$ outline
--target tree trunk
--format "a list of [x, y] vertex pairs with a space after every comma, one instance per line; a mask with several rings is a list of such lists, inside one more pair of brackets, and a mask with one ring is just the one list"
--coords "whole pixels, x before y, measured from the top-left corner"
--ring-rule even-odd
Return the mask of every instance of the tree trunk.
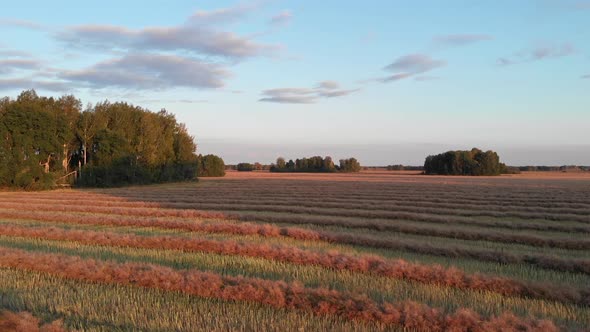
[[84, 167], [87, 163], [87, 155], [86, 142], [84, 142], [83, 145], [84, 157], [83, 155], [84, 161]]
[[69, 163], [68, 153], [67, 144], [63, 144], [63, 149], [64, 157], [63, 155], [62, 165], [64, 169], [64, 174], [66, 174], [68, 173]]

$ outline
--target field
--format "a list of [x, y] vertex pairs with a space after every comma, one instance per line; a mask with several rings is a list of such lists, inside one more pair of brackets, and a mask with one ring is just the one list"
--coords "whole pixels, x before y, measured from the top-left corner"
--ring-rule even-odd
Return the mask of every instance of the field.
[[582, 330], [590, 325], [590, 176], [584, 174], [534, 173], [496, 177], [449, 177], [423, 176], [408, 172], [373, 171], [356, 174], [282, 174], [258, 172], [229, 172], [225, 178], [203, 178], [198, 182], [109, 189], [67, 189], [43, 192], [0, 192], [0, 312], [0, 330], [23, 324], [31, 331], [43, 324], [42, 330], [124, 331], [129, 330], [164, 331], [305, 331], [328, 330], [347, 331], [416, 330], [529, 331]]

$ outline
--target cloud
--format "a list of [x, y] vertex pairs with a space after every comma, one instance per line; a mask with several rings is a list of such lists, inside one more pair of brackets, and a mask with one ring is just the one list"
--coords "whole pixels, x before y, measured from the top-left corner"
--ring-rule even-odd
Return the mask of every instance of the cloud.
[[27, 78], [15, 78], [11, 79], [0, 79], [0, 90], [25, 90], [30, 89], [45, 90], [57, 92], [65, 92], [73, 90], [68, 84], [64, 82], [50, 81], [37, 81], [33, 79]]
[[590, 74], [585, 74], [587, 75], [583, 75], [582, 74], [581, 79], [590, 79]]
[[175, 87], [204, 88], [218, 88], [224, 86], [224, 80], [232, 75], [220, 65], [200, 61], [196, 59], [170, 55], [130, 54], [122, 57], [99, 63], [84, 70], [68, 71], [58, 74], [59, 78], [74, 83], [80, 83], [91, 88], [121, 88], [133, 90], [146, 89], [157, 90]]
[[177, 103], [194, 104], [198, 104], [207, 103], [210, 101], [206, 100], [196, 100], [184, 99], [176, 100], [156, 99], [143, 99], [138, 101], [141, 103], [148, 104], [170, 104]]
[[5, 74], [10, 73], [16, 70], [32, 70], [37, 69], [41, 66], [38, 61], [29, 59], [7, 59], [5, 60], [0, 60], [0, 74]]
[[329, 90], [337, 89], [341, 86], [340, 85], [338, 82], [334, 81], [321, 81], [323, 82], [319, 82], [317, 87], [320, 89], [324, 89]]
[[400, 71], [412, 73], [421, 73], [429, 71], [438, 67], [444, 66], [446, 64], [444, 61], [436, 60], [432, 59], [430, 56], [422, 54], [410, 54], [399, 58], [389, 65], [384, 68], [385, 70], [394, 71]]
[[232, 7], [213, 10], [207, 11], [201, 10], [197, 11], [189, 17], [189, 23], [199, 25], [219, 24], [233, 22], [245, 16], [249, 12], [259, 7], [260, 3], [243, 3]]
[[561, 57], [569, 55], [574, 52], [574, 48], [572, 44], [566, 43], [560, 46], [546, 46], [540, 47], [533, 49], [532, 53], [532, 58], [539, 60], [546, 58]]
[[493, 36], [484, 34], [452, 34], [450, 35], [443, 35], [434, 37], [433, 40], [436, 44], [447, 46], [461, 46], [476, 43], [482, 41], [486, 41], [493, 40]]
[[272, 17], [270, 21], [270, 24], [277, 26], [281, 26], [289, 24], [292, 19], [293, 15], [290, 11], [284, 11]]
[[31, 21], [15, 19], [1, 18], [0, 19], [0, 26], [10, 26], [29, 29], [37, 30], [42, 28], [43, 27], [39, 24]]
[[9, 57], [13, 57], [28, 58], [33, 56], [30, 53], [22, 51], [14, 50], [0, 50], [0, 56]]
[[394, 72], [394, 74], [388, 76], [375, 79], [373, 81], [385, 83], [402, 80], [408, 78], [427, 72], [446, 65], [446, 62], [441, 60], [436, 60], [427, 55], [421, 54], [410, 54], [398, 58], [392, 63], [383, 68], [386, 71]]
[[58, 34], [57, 38], [68, 45], [76, 47], [85, 47], [114, 50], [121, 50], [133, 52], [146, 51], [181, 51], [196, 55], [217, 56], [237, 59], [242, 58], [273, 54], [280, 49], [279, 45], [261, 43], [254, 41], [251, 37], [241, 36], [231, 32], [219, 29], [219, 25], [226, 22], [236, 20], [253, 8], [249, 6], [239, 6], [212, 11], [198, 11], [188, 18], [186, 22], [176, 26], [164, 27], [149, 27], [138, 29], [130, 29], [125, 27], [109, 25], [85, 25], [70, 27]]
[[568, 56], [576, 52], [572, 43], [563, 43], [561, 44], [549, 44], [541, 45], [525, 50], [516, 53], [515, 55], [506, 57], [501, 57], [497, 59], [497, 65], [509, 65], [521, 63], [537, 61]]
[[396, 74], [378, 79], [378, 81], [383, 82], [381, 83], [386, 83], [390, 82], [397, 81], [410, 77], [414, 75], [413, 73], [398, 73], [400, 74]]
[[318, 102], [321, 98], [333, 98], [345, 96], [360, 90], [358, 89], [340, 89], [340, 84], [334, 81], [322, 81], [317, 84], [315, 88], [279, 88], [266, 90], [262, 91], [263, 98], [258, 100], [262, 102], [287, 103], [292, 104], [310, 104]]
[[427, 81], [440, 79], [440, 77], [434, 76], [430, 76], [424, 75], [426, 76], [416, 76], [414, 79], [414, 80], [419, 81]]

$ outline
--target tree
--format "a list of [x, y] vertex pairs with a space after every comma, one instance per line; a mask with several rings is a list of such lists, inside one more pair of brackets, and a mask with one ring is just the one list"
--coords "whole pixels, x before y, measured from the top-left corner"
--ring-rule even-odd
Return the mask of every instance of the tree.
[[237, 165], [237, 170], [240, 171], [254, 171], [255, 166], [249, 163], [240, 163], [238, 164]]
[[341, 159], [340, 162], [340, 166], [339, 168], [341, 172], [360, 172], [361, 168], [361, 166], [359, 162], [354, 158], [349, 158], [347, 159]]
[[429, 156], [425, 159], [424, 170], [425, 174], [452, 175], [473, 175], [477, 176], [484, 175], [498, 175], [509, 170], [504, 164], [500, 163], [497, 153], [493, 151], [488, 151], [484, 152], [476, 147], [469, 151], [449, 151], [436, 155]]
[[339, 170], [347, 172], [357, 172], [361, 169], [360, 165], [356, 159], [352, 158], [344, 160], [341, 160], [341, 167], [336, 167], [331, 157], [327, 156], [323, 158], [319, 156], [308, 157], [310, 158], [303, 157], [294, 161], [290, 160], [286, 163], [284, 162], [284, 158], [280, 157], [277, 159], [277, 163], [270, 168], [270, 172], [335, 172]]
[[223, 159], [215, 155], [210, 154], [205, 156], [199, 155], [197, 158], [198, 163], [198, 167], [197, 176], [208, 177], [220, 177], [225, 176], [225, 165]]
[[48, 188], [56, 184], [54, 180], [73, 169], [84, 170], [84, 176], [77, 184], [91, 186], [109, 186], [195, 179], [197, 171], [196, 145], [184, 126], [176, 121], [175, 117], [164, 110], [156, 113], [125, 103], [100, 102], [81, 111], [81, 102], [72, 95], [63, 96], [57, 99], [38, 96], [34, 89], [22, 92], [14, 101], [9, 98], [0, 98], [0, 186], [15, 186], [30, 189]]

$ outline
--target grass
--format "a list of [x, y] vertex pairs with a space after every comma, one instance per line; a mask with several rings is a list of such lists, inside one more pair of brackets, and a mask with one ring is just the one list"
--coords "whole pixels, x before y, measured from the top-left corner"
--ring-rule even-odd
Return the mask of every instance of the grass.
[[[563, 329], [577, 330], [590, 325], [590, 307], [582, 300], [574, 303], [544, 292], [549, 288], [568, 299], [568, 288], [577, 288], [579, 300], [589, 298], [590, 273], [582, 273], [590, 256], [587, 244], [590, 186], [575, 181], [535, 179], [451, 178], [452, 184], [444, 184], [444, 178], [414, 177], [376, 179], [362, 173], [341, 181], [339, 175], [312, 178], [283, 176], [279, 179], [206, 180], [196, 184], [172, 184], [127, 188], [30, 193], [24, 192], [0, 193], [0, 251], [13, 254], [17, 249], [22, 260], [0, 260], [0, 309], [31, 312], [43, 325], [61, 319], [66, 329], [101, 330], [283, 330], [341, 330], [345, 331], [392, 330], [424, 326], [443, 328], [472, 326], [477, 329], [507, 328], [517, 323], [541, 330], [552, 330], [548, 319]], [[488, 274], [482, 281], [500, 277], [537, 292], [526, 295], [496, 289], [459, 286], [453, 277], [477, 273]], [[212, 299], [191, 282], [181, 287], [167, 281], [187, 274], [201, 277], [206, 270], [231, 288], [218, 288]], [[411, 273], [396, 277], [381, 274], [394, 266], [372, 271], [365, 267], [397, 259], [408, 260]], [[271, 288], [289, 295], [292, 289], [298, 292], [290, 306], [264, 294]], [[134, 286], [131, 278], [153, 272], [144, 288]], [[70, 261], [85, 267], [79, 271], [63, 263]], [[60, 268], [58, 273], [44, 266], [49, 262]], [[100, 273], [88, 274], [95, 266], [102, 267]]]

